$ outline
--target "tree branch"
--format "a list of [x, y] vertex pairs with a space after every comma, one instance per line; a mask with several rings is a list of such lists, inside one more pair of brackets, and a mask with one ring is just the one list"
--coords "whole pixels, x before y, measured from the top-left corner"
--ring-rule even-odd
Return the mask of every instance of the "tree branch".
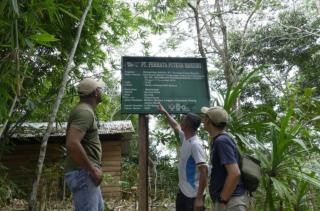
[[208, 22], [205, 16], [200, 8], [199, 9], [198, 11], [201, 16], [202, 21], [203, 20], [205, 28], [209, 36], [210, 40], [219, 53], [220, 56], [223, 56], [223, 52], [217, 41], [215, 39], [214, 34], [209, 25], [208, 26]]
[[283, 27], [291, 29], [295, 29], [299, 32], [305, 32], [306, 34], [318, 37], [320, 37], [320, 34], [319, 34], [312, 32], [309, 31], [295, 26], [291, 26], [283, 24], [279, 22], [274, 22], [282, 26]]
[[244, 44], [245, 35], [247, 30], [248, 25], [251, 19], [256, 12], [260, 7], [262, 1], [260, 1], [262, 0], [258, 1], [255, 7], [250, 14], [246, 21], [245, 26], [244, 28], [240, 39], [241, 39], [240, 50], [240, 54], [238, 62], [236, 66], [237, 69], [242, 63], [243, 55], [245, 47]]

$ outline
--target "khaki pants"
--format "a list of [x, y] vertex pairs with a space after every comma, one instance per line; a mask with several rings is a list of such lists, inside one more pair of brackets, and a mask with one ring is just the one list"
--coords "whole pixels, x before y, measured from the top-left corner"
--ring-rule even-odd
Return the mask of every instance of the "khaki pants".
[[248, 209], [249, 205], [249, 197], [247, 193], [246, 193], [241, 196], [235, 196], [231, 198], [230, 199], [226, 207], [227, 208], [222, 208], [218, 202], [215, 202], [214, 205], [214, 211], [245, 211]]

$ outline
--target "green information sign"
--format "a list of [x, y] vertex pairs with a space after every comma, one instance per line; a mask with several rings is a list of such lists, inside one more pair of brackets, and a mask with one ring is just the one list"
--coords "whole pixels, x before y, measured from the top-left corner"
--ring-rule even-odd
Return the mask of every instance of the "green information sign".
[[163, 57], [122, 57], [122, 71], [121, 94], [121, 113], [151, 114], [159, 113], [157, 109], [160, 102], [170, 113], [185, 113], [190, 112], [199, 113], [202, 106], [208, 106], [210, 101], [208, 86], [206, 58], [185, 58]]

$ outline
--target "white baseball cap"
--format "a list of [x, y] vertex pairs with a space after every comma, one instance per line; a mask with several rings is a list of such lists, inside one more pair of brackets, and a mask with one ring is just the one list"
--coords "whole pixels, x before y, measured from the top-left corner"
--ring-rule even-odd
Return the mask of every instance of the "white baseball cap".
[[224, 108], [219, 106], [215, 106], [213, 107], [203, 107], [201, 108], [201, 112], [207, 115], [212, 122], [216, 125], [226, 125], [228, 122], [229, 115], [228, 114]]
[[105, 87], [105, 83], [101, 80], [98, 80], [98, 81], [91, 78], [86, 78], [79, 82], [79, 84], [77, 86], [77, 90], [79, 95], [82, 96], [86, 96], [91, 94], [95, 89], [99, 88], [103, 88]]

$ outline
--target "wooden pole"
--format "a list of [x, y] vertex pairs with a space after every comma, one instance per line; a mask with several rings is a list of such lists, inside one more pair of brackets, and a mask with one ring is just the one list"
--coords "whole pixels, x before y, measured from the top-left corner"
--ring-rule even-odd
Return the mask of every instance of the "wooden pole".
[[139, 114], [139, 145], [138, 143], [139, 149], [139, 186], [138, 190], [139, 202], [139, 211], [148, 211], [148, 147], [149, 143], [148, 130], [148, 120], [147, 116], [143, 114]]

